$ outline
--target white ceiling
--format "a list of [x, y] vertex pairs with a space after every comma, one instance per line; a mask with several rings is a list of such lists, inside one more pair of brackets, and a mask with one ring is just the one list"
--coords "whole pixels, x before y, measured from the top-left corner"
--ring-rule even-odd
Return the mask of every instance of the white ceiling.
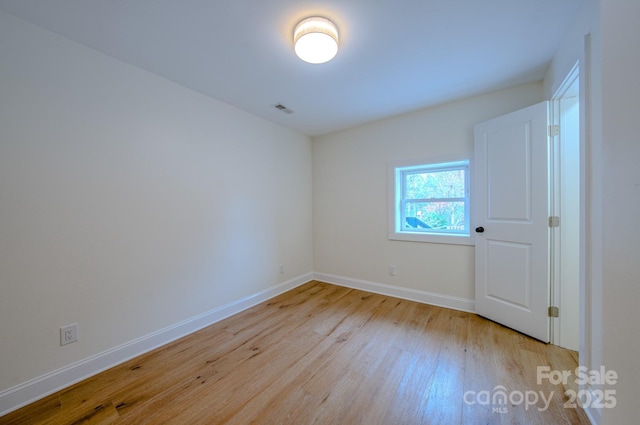
[[[381, 118], [484, 92], [542, 79], [548, 65], [576, 14], [582, 0], [163, 0], [0, 0], [1, 10], [62, 35], [123, 61], [257, 115], [312, 136], [350, 127]], [[313, 15], [321, 15], [335, 21], [340, 33], [340, 49], [335, 59], [325, 64], [313, 65], [301, 61], [293, 54], [292, 29], [298, 21]], [[280, 102], [295, 112], [289, 115], [272, 107]]]

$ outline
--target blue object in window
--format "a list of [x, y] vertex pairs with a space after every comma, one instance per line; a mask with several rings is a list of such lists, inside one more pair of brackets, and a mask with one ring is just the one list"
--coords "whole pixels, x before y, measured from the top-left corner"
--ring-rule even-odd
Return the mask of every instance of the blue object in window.
[[408, 225], [414, 228], [423, 228], [427, 229], [432, 228], [432, 227], [428, 225], [428, 224], [416, 217], [406, 217], [406, 221]]

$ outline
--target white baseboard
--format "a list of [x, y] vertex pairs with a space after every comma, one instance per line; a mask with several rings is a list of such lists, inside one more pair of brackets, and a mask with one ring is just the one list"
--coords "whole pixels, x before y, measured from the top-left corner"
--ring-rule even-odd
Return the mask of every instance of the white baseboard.
[[69, 365], [8, 389], [0, 392], [0, 417], [8, 413], [63, 389], [71, 385], [147, 352], [208, 326], [312, 280], [314, 273], [307, 273], [257, 293], [145, 336]]
[[325, 282], [347, 287], [409, 300], [442, 307], [469, 312], [475, 312], [475, 300], [462, 298], [401, 287], [372, 282], [345, 277], [322, 273], [313, 273], [314, 279]]

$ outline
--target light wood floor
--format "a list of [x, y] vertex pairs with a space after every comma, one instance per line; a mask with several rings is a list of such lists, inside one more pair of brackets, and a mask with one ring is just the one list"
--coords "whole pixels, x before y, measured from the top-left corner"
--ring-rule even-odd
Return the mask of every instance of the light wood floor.
[[[590, 424], [582, 410], [565, 408], [564, 387], [536, 383], [536, 367], [545, 365], [558, 370], [574, 370], [577, 365], [577, 353], [541, 343], [475, 315], [317, 282], [311, 282], [264, 303], [91, 378], [24, 408], [0, 418], [0, 424], [293, 424], [448, 424]], [[519, 400], [517, 392], [542, 391], [545, 397], [554, 394], [547, 410], [542, 400], [527, 408]], [[501, 384], [513, 403], [479, 404], [500, 389]]]

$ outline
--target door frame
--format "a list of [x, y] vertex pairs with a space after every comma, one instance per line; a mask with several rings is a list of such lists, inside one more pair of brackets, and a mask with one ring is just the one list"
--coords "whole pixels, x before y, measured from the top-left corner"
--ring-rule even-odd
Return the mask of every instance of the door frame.
[[[567, 321], [563, 321], [563, 311], [567, 311], [568, 301], [563, 305], [563, 287], [565, 294], [568, 287], [567, 281], [563, 286], [561, 267], [565, 263], [562, 258], [562, 246], [565, 241], [561, 238], [561, 231], [563, 224], [568, 217], [564, 216], [560, 206], [564, 195], [560, 189], [562, 172], [561, 163], [562, 159], [561, 152], [563, 129], [560, 127], [560, 133], [551, 140], [549, 155], [549, 186], [550, 216], [560, 216], [560, 227], [550, 229], [549, 241], [550, 263], [550, 305], [559, 307], [560, 313], [559, 317], [550, 317], [550, 342], [555, 345], [578, 350], [580, 345], [581, 328], [580, 323], [580, 311], [584, 308], [581, 299], [581, 281], [584, 276], [584, 243], [578, 243], [578, 284], [572, 296], [576, 296], [578, 312], [578, 325], [575, 330], [578, 341], [577, 347], [566, 347], [562, 337], [562, 331], [567, 325]], [[550, 126], [562, 126], [563, 109], [561, 103], [574, 84], [578, 81], [580, 95], [582, 95], [582, 81], [580, 81], [580, 64], [578, 60], [573, 66], [551, 98], [549, 112], [549, 122]], [[584, 235], [585, 227], [584, 213], [585, 209], [584, 196], [585, 191], [584, 176], [583, 103], [581, 98], [579, 104], [578, 152], [579, 182], [578, 231], [579, 235]]]

